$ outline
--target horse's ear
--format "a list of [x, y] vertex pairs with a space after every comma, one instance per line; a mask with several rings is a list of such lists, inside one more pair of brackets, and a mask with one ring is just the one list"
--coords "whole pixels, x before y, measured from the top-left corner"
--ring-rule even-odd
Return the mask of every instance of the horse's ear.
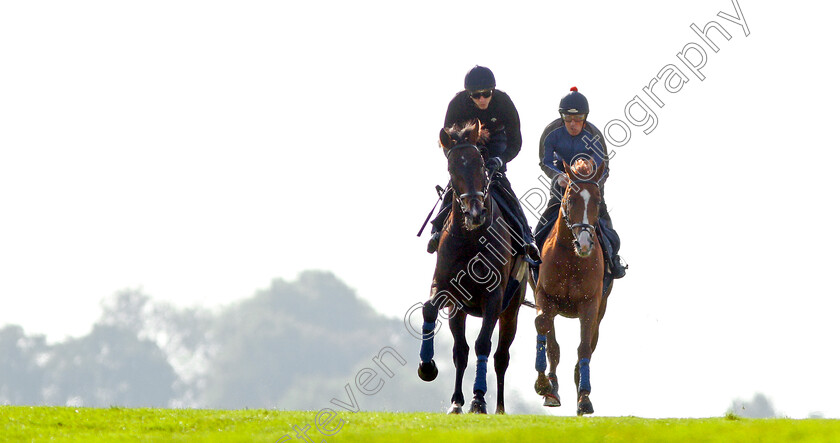
[[597, 168], [593, 179], [595, 181], [600, 181], [604, 173], [605, 169], [606, 162], [602, 160], [602, 161]]
[[473, 145], [477, 145], [481, 135], [481, 131], [482, 127], [480, 120], [475, 120], [475, 124], [473, 129], [470, 132], [468, 140]]
[[439, 142], [441, 147], [445, 149], [448, 149], [452, 147], [454, 142], [453, 141], [451, 137], [446, 131], [443, 127], [440, 131], [439, 136]]
[[571, 178], [572, 174], [572, 169], [564, 159], [562, 162], [564, 168], [564, 172]]

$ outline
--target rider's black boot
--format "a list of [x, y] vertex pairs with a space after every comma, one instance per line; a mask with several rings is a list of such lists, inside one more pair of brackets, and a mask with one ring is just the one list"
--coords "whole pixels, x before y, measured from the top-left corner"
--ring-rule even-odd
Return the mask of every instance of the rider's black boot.
[[534, 241], [532, 241], [524, 247], [524, 251], [530, 260], [537, 264], [541, 263], [541, 258], [539, 249]]
[[611, 266], [611, 270], [614, 279], [620, 279], [626, 275], [626, 270], [629, 266], [624, 263], [620, 256], [616, 254], [612, 260]]
[[440, 236], [440, 232], [433, 232], [427, 246], [427, 253], [432, 254], [436, 252], [439, 244]]

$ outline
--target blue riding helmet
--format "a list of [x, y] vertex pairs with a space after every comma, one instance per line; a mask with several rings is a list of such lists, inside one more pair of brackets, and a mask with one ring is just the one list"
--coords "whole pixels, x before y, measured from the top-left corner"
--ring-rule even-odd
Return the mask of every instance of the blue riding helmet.
[[469, 91], [478, 91], [495, 88], [496, 84], [495, 78], [491, 70], [485, 67], [477, 65], [466, 74], [464, 82], [464, 88]]
[[559, 107], [559, 113], [572, 115], [579, 114], [589, 114], [589, 108], [588, 101], [584, 95], [578, 92], [577, 87], [572, 87], [569, 93], [561, 99]]

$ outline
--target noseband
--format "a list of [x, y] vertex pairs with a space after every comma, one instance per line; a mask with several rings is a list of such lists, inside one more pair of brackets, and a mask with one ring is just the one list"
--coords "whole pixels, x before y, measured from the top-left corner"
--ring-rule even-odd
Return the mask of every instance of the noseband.
[[[482, 191], [478, 191], [474, 193], [464, 193], [456, 196], [463, 212], [467, 212], [463, 200], [471, 198], [477, 198], [482, 200], [482, 202], [486, 202], [489, 188], [492, 181], [492, 176], [486, 182], [484, 189]], [[471, 147], [477, 151], [482, 158], [481, 152], [475, 144], [463, 143], [452, 147], [446, 153], [447, 159], [448, 161], [453, 150], [464, 148]], [[486, 171], [483, 165], [482, 166], [483, 174], [487, 177]]]

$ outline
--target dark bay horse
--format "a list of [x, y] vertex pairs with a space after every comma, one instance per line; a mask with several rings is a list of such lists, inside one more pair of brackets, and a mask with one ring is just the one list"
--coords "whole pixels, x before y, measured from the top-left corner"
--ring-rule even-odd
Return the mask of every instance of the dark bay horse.
[[470, 349], [465, 336], [467, 314], [482, 318], [481, 328], [475, 343], [477, 362], [470, 413], [488, 413], [485, 399], [487, 363], [491, 348], [491, 336], [498, 321], [500, 325], [498, 348], [493, 356], [497, 382], [497, 414], [504, 414], [504, 379], [510, 358], [509, 350], [516, 332], [518, 312], [525, 295], [527, 272], [527, 263], [519, 256], [515, 256], [511, 243], [512, 228], [504, 221], [501, 209], [490, 195], [491, 182], [494, 172], [485, 169], [485, 150], [477, 146], [482, 132], [480, 122], [475, 121], [466, 125], [440, 130], [439, 141], [447, 159], [453, 193], [453, 207], [441, 233], [430, 297], [423, 307], [423, 337], [418, 374], [425, 381], [434, 380], [438, 372], [434, 359], [434, 336], [438, 315], [443, 308], [448, 308], [448, 322], [454, 341], [453, 358], [456, 370], [455, 387], [448, 413], [462, 413], [465, 400], [462, 389], [462, 383]]
[[[535, 386], [537, 393], [544, 396], [544, 406], [560, 406], [556, 369], [559, 362], [559, 349], [554, 329], [554, 317], [559, 314], [569, 318], [580, 318], [581, 340], [578, 349], [578, 360], [575, 368], [574, 379], [578, 394], [577, 405], [577, 415], [590, 414], [595, 412], [589, 397], [591, 391], [590, 378], [590, 360], [598, 341], [599, 325], [605, 314], [608, 296], [612, 288], [612, 282], [604, 289], [604, 264], [602, 250], [594, 228], [598, 225], [599, 206], [601, 197], [599, 182], [603, 174], [603, 164], [596, 169], [591, 161], [579, 159], [571, 167], [563, 162], [570, 179], [560, 206], [560, 216], [554, 225], [542, 249], [542, 263], [534, 290], [537, 313], [535, 324], [537, 332], [537, 345], [536, 368], [538, 374]], [[546, 344], [550, 368], [549, 374], [546, 378]]]

